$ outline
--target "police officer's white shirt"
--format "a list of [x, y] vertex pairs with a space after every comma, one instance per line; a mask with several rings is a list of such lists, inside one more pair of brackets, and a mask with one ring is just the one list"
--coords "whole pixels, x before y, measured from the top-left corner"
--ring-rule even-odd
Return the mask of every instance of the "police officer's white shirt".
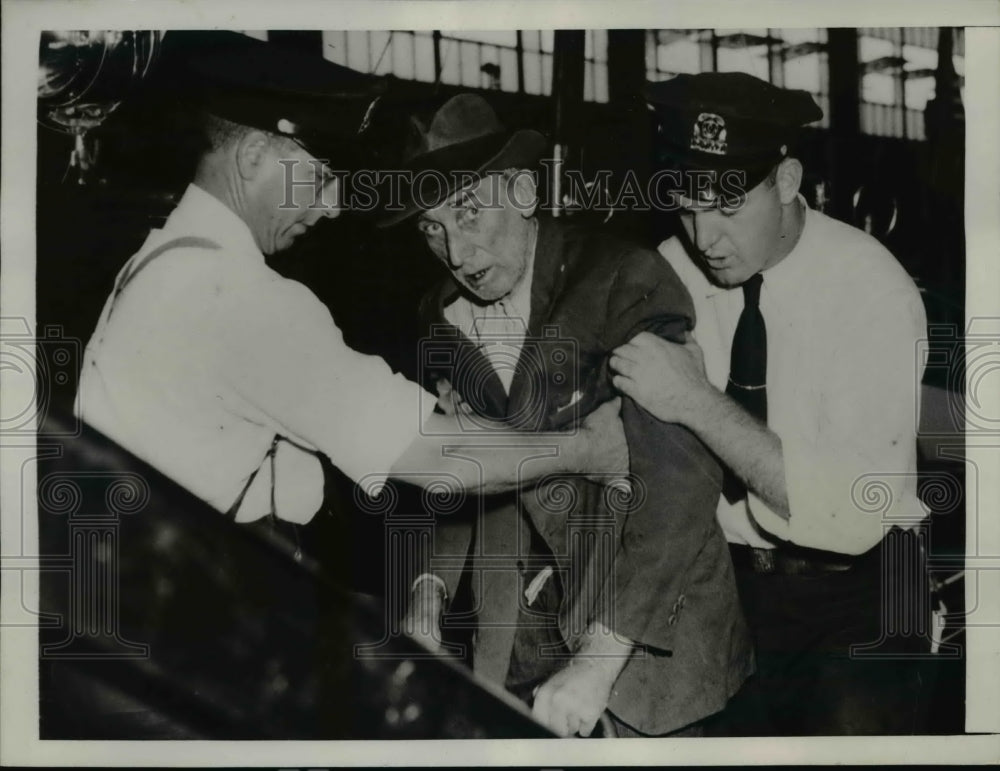
[[[768, 425], [781, 439], [791, 518], [785, 521], [754, 495], [731, 505], [721, 496], [717, 515], [729, 541], [767, 548], [778, 540], [845, 553], [861, 553], [876, 544], [892, 524], [910, 528], [927, 515], [916, 495], [916, 435], [923, 363], [917, 359], [918, 342], [926, 336], [925, 312], [916, 286], [893, 256], [871, 236], [811, 209], [799, 197], [805, 211], [804, 229], [795, 248], [780, 262], [763, 273], [760, 305], [767, 329]], [[731, 345], [744, 302], [741, 288], [724, 289], [711, 284], [675, 237], [658, 248], [683, 281], [694, 299], [697, 321], [693, 336], [703, 350], [708, 380], [722, 391], [729, 375]]]
[[414, 383], [393, 372], [381, 358], [359, 354], [348, 347], [326, 307], [303, 284], [283, 278], [268, 267], [246, 224], [218, 199], [191, 184], [161, 230], [153, 230], [131, 264], [162, 244], [180, 237], [200, 237], [216, 243], [220, 249], [174, 248], [153, 259], [126, 287], [114, 303], [109, 298], [85, 354], [78, 403], [81, 418], [219, 510], [228, 511], [254, 470], [261, 467], [239, 510], [237, 520], [250, 521], [270, 513], [271, 464], [262, 463], [276, 433], [291, 441], [280, 443], [276, 459], [275, 509], [281, 518], [304, 523], [320, 508], [324, 477], [315, 450], [323, 453], [350, 478], [367, 485], [380, 483], [399, 456], [415, 438], [436, 400]]

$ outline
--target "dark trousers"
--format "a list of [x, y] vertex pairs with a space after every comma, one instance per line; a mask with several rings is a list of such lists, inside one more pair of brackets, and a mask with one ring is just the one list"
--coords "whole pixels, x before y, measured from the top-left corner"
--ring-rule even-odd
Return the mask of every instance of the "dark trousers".
[[893, 529], [879, 546], [855, 559], [849, 570], [793, 574], [755, 572], [746, 561], [734, 559], [740, 596], [754, 639], [758, 670], [709, 727], [710, 734], [754, 736], [915, 734], [923, 731], [930, 673], [930, 603], [924, 550], [916, 533]]

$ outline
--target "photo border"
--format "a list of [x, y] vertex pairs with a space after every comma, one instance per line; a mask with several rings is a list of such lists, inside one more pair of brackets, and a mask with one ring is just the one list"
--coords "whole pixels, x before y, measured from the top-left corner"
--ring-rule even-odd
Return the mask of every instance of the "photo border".
[[[633, 27], [712, 27], [723, 15], [727, 22], [778, 27], [885, 26], [965, 26], [966, 32], [966, 150], [967, 318], [1000, 319], [1000, 272], [995, 261], [1000, 250], [1000, 157], [996, 145], [1000, 124], [996, 75], [1000, 69], [1000, 5], [976, 0], [944, 3], [921, 0], [826, 2], [774, 0], [748, 3], [683, 1], [525, 2], [362, 0], [285, 0], [275, 3], [222, 0], [158, 0], [142, 3], [125, 0], [5, 0], [2, 9], [2, 278], [0, 282], [0, 317], [35, 321], [36, 116], [34, 79], [24, 75], [37, 69], [38, 33], [43, 29], [198, 29], [210, 27], [260, 29], [525, 29]], [[1000, 615], [995, 613], [1000, 595], [1000, 568], [981, 569], [978, 584], [997, 620], [996, 625], [967, 629], [967, 730], [981, 736], [856, 737], [776, 739], [632, 739], [627, 742], [546, 740], [455, 740], [370, 742], [38, 741], [38, 687], [36, 666], [38, 634], [34, 627], [0, 624], [0, 734], [3, 738], [0, 760], [4, 765], [210, 766], [215, 765], [302, 767], [378, 764], [417, 765], [652, 765], [856, 763], [990, 763], [1000, 758], [1000, 715], [995, 694], [1000, 693]], [[23, 600], [37, 603], [37, 533], [33, 442], [12, 442], [0, 438], [0, 527], [3, 568], [1, 619], [10, 619]], [[994, 563], [1000, 554], [1000, 518], [986, 515], [1000, 511], [1000, 480], [997, 438], [968, 436], [968, 461], [981, 469], [979, 495], [969, 495], [967, 517], [975, 517], [978, 540], [971, 555]], [[0, 370], [4, 402], [19, 403], [18, 380]], [[1000, 416], [1000, 392], [993, 403], [979, 405], [979, 413]]]

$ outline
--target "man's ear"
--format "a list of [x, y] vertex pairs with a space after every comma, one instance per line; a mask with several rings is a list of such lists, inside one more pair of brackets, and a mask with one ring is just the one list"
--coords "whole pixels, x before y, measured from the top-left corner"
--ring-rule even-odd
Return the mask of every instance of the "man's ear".
[[255, 178], [263, 168], [270, 145], [270, 138], [262, 131], [254, 130], [245, 133], [239, 140], [236, 147], [236, 160], [238, 173], [245, 180], [250, 180]]
[[788, 205], [794, 201], [799, 191], [802, 182], [803, 168], [801, 163], [798, 159], [789, 157], [782, 160], [779, 164], [776, 171], [776, 185], [778, 190], [780, 202], [784, 205]]
[[507, 190], [508, 198], [522, 217], [528, 218], [534, 215], [538, 205], [537, 188], [534, 172], [526, 169], [518, 169], [509, 177]]

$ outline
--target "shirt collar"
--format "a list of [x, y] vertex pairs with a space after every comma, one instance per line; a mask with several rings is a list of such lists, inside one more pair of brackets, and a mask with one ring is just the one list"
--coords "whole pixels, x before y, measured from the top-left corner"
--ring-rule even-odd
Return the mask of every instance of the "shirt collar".
[[219, 199], [195, 184], [190, 183], [164, 226], [164, 231], [181, 231], [185, 235], [202, 236], [214, 242], [224, 249], [235, 253], [252, 255], [263, 261], [265, 257], [258, 247], [247, 224], [234, 212]]

